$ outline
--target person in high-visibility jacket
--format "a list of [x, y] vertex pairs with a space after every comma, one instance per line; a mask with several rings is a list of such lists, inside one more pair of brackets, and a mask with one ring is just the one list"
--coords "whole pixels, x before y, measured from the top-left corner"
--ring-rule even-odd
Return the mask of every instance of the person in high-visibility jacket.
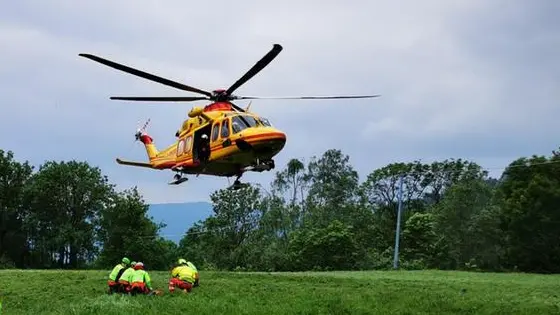
[[112, 270], [109, 276], [108, 284], [109, 288], [108, 292], [111, 294], [117, 292], [119, 292], [119, 281], [122, 274], [130, 264], [130, 262], [129, 258], [125, 257], [124, 257], [121, 262], [122, 263], [117, 264]]
[[132, 273], [131, 280], [130, 293], [135, 294], [140, 293], [145, 294], [149, 294], [152, 290], [151, 279], [148, 273], [144, 270], [144, 266], [142, 262], [137, 262], [134, 268], [134, 272]]
[[137, 264], [134, 260], [130, 265], [122, 274], [119, 280], [119, 285], [120, 285], [119, 289], [121, 293], [126, 293], [130, 292], [131, 287], [132, 277], [135, 271], [133, 267]]
[[170, 292], [174, 292], [176, 286], [183, 290], [183, 292], [191, 292], [195, 281], [195, 271], [187, 263], [186, 259], [179, 259], [177, 265], [171, 272], [171, 277], [169, 281], [169, 285], [168, 288]]
[[190, 268], [194, 270], [194, 276], [195, 280], [193, 286], [195, 287], [199, 286], [199, 273], [196, 267], [192, 262], [188, 261], [186, 263]]

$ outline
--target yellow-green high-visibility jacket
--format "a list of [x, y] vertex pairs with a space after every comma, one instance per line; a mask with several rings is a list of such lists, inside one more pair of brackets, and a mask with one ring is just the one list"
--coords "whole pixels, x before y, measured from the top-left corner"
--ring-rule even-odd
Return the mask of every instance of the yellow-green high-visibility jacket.
[[131, 277], [131, 283], [138, 282], [144, 282], [149, 289], [151, 290], [152, 288], [151, 283], [151, 279], [149, 275], [145, 270], [139, 269], [138, 270], [134, 270]]
[[177, 278], [183, 281], [186, 281], [190, 283], [194, 283], [195, 279], [195, 273], [193, 269], [188, 266], [182, 265], [173, 269], [171, 274], [173, 278]]
[[134, 271], [135, 270], [131, 267], [129, 267], [123, 272], [120, 278], [120, 280], [126, 281], [130, 283], [132, 282], [132, 278]]
[[119, 263], [113, 268], [109, 276], [109, 280], [111, 280], [117, 282], [120, 278], [120, 277], [125, 270], [124, 271], [125, 266], [123, 264]]

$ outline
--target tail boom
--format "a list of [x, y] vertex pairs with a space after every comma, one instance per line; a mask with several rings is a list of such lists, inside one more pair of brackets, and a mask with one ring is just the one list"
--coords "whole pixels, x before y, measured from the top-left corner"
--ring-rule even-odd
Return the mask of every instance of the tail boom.
[[141, 167], [153, 169], [164, 169], [172, 167], [175, 163], [170, 163], [164, 159], [160, 158], [160, 153], [155, 146], [151, 137], [144, 131], [139, 130], [135, 135], [136, 140], [140, 141], [144, 144], [149, 160], [148, 162], [144, 162], [125, 160], [119, 158], [115, 159], [118, 164], [130, 166]]

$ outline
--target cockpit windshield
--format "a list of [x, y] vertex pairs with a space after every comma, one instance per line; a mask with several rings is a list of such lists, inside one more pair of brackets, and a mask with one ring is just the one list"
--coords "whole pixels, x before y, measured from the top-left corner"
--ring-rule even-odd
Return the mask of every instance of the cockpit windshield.
[[232, 120], [232, 127], [233, 133], [237, 133], [247, 128], [253, 127], [264, 126], [271, 126], [269, 121], [265, 118], [260, 117], [256, 120], [253, 116], [242, 114], [240, 114], [240, 115], [232, 117], [231, 122]]
[[240, 115], [241, 118], [247, 123], [249, 127], [254, 127], [258, 126], [258, 122], [256, 121], [254, 117], [247, 115]]

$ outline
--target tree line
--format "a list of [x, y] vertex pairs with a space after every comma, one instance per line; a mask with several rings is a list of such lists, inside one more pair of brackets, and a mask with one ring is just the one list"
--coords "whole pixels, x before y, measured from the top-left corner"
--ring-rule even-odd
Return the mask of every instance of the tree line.
[[150, 262], [151, 266], [162, 269], [177, 258], [173, 254], [177, 247], [173, 242], [162, 238], [158, 234], [163, 225], [155, 223], [147, 214], [148, 208], [135, 187], [124, 191], [117, 191], [100, 169], [79, 161], [49, 161], [41, 165], [36, 171], [27, 161], [21, 162], [15, 160], [13, 152], [0, 150], [0, 268], [59, 268], [63, 269], [96, 268], [112, 267], [122, 259], [123, 255], [127, 255], [135, 259]]
[[251, 184], [239, 190], [221, 189], [211, 194], [214, 214], [188, 228], [178, 245], [158, 235], [163, 226], [147, 215], [148, 206], [135, 188], [118, 192], [101, 170], [84, 162], [46, 162], [36, 171], [26, 162], [16, 162], [12, 152], [0, 151], [0, 268], [104, 268], [114, 265], [124, 254], [143, 261], [152, 269], [166, 269], [178, 256], [187, 257], [203, 270], [301, 271], [306, 270], [360, 270], [392, 268], [400, 182], [402, 179], [402, 207], [399, 266], [405, 269], [431, 269], [554, 273], [560, 270], [560, 154], [554, 150], [551, 155], [519, 158], [510, 163], [499, 178], [491, 178], [479, 164], [461, 159], [448, 159], [427, 164], [419, 161], [393, 163], [374, 170], [361, 181], [348, 156], [339, 150], [332, 149], [306, 163], [294, 158], [277, 173], [269, 188]]

